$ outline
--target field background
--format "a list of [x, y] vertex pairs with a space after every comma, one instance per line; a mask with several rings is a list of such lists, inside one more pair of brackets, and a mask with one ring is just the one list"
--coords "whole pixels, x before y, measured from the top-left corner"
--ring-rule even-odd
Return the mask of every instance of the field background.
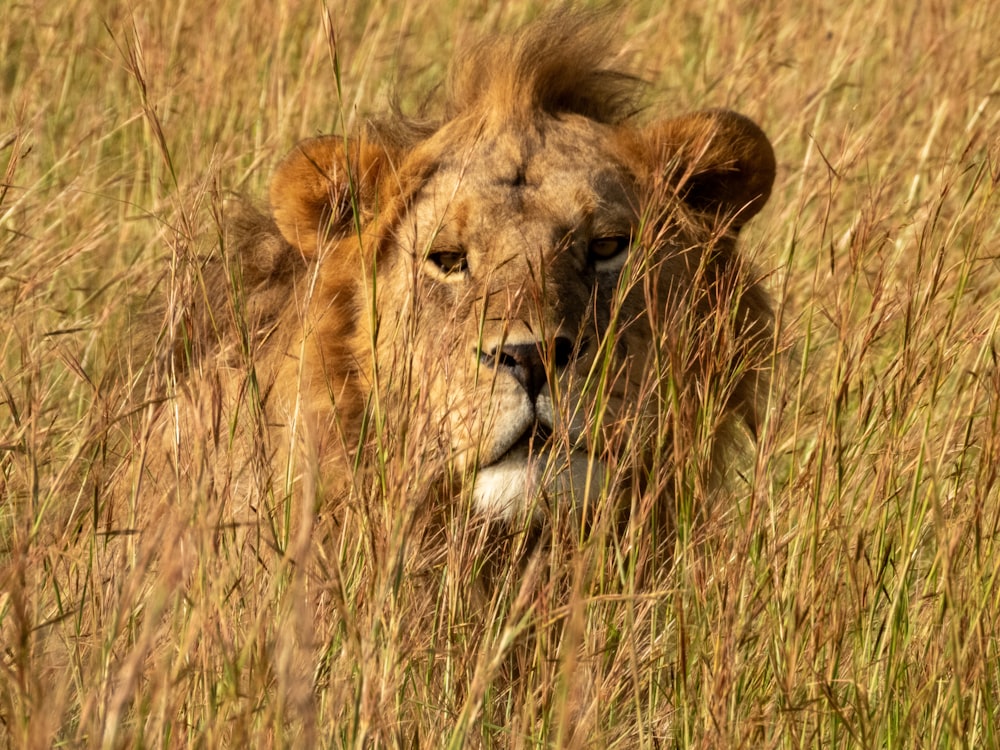
[[[544, 7], [534, 2], [101, 2], [49, 3], [7, 0], [0, 5], [0, 675], [0, 737], [6, 746], [655, 747], [999, 747], [1000, 738], [1000, 20], [991, 0], [701, 1], [629, 2], [608, 34], [649, 86], [647, 116], [725, 105], [754, 117], [772, 137], [780, 167], [771, 203], [746, 231], [746, 248], [769, 274], [787, 350], [761, 439], [726, 503], [678, 537], [673, 562], [643, 592], [575, 570], [569, 602], [519, 597], [515, 586], [478, 605], [464, 595], [464, 564], [440, 565], [430, 601], [383, 571], [350, 539], [327, 551], [328, 576], [303, 576], [276, 551], [248, 562], [209, 528], [212, 508], [180, 507], [162, 527], [164, 563], [153, 565], [129, 541], [130, 521], [106, 522], [111, 487], [134, 486], [143, 404], [125, 393], [145, 362], [133, 333], [154, 288], [172, 289], [193, 246], [212, 241], [215, 198], [229, 189], [263, 197], [271, 168], [298, 138], [352, 127], [385, 104], [396, 80], [404, 106], [414, 106], [443, 74], [452, 49], [487, 31], [514, 28]], [[172, 566], [176, 525], [197, 526], [193, 561]], [[408, 626], [423, 611], [425, 629]]]

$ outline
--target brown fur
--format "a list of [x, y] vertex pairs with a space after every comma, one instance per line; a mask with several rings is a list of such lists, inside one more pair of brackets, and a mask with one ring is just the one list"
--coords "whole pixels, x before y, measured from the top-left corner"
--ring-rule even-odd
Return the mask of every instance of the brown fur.
[[[491, 38], [456, 60], [435, 118], [406, 118], [397, 112], [375, 121], [361, 134], [315, 138], [299, 143], [279, 166], [270, 185], [270, 217], [244, 208], [229, 226], [229, 249], [241, 273], [254, 375], [261, 385], [265, 432], [278, 434], [270, 460], [298, 462], [290, 477], [306, 471], [301, 455], [329, 487], [346, 486], [365, 420], [384, 420], [385, 440], [432, 481], [448, 475], [470, 487], [483, 511], [511, 518], [529, 510], [528, 497], [536, 483], [549, 499], [593, 494], [581, 467], [598, 462], [609, 471], [625, 451], [630, 429], [645, 437], [635, 476], [646, 475], [650, 465], [673, 465], [704, 424], [713, 433], [703, 475], [717, 475], [737, 416], [753, 430], [757, 422], [772, 322], [766, 295], [736, 251], [736, 232], [766, 203], [774, 176], [774, 156], [765, 135], [748, 119], [727, 111], [708, 111], [642, 126], [635, 123], [640, 84], [614, 65], [603, 18], [558, 12], [510, 36]], [[529, 427], [513, 449], [512, 438], [539, 419], [565, 461], [560, 469], [525, 469], [524, 487], [508, 496], [487, 469], [538, 452]], [[189, 338], [213, 343], [200, 362], [226, 357], [234, 329], [220, 331], [214, 315], [189, 320]], [[245, 370], [218, 377], [230, 401], [245, 390]], [[624, 236], [632, 247], [605, 261]], [[604, 371], [603, 398], [590, 381]], [[580, 421], [603, 423], [597, 436]], [[542, 406], [524, 395], [538, 387]]]

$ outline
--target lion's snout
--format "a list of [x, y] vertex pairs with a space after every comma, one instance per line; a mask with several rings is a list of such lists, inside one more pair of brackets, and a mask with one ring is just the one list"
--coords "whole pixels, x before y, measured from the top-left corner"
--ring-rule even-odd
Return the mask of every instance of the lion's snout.
[[553, 384], [564, 380], [585, 347], [562, 335], [549, 342], [506, 343], [477, 353], [481, 375], [489, 374], [493, 418], [491, 427], [479, 444], [478, 461], [473, 470], [473, 499], [478, 510], [486, 515], [511, 520], [528, 515], [535, 517], [561, 498], [583, 497], [604, 479], [603, 463], [594, 460], [580, 445], [583, 433], [582, 419], [564, 419], [553, 403]]
[[524, 343], [504, 343], [479, 352], [478, 356], [481, 367], [495, 372], [509, 374], [523, 388], [532, 404], [536, 403], [541, 392], [549, 382], [550, 376], [556, 377], [570, 366], [584, 347], [578, 345], [567, 336], [558, 336], [548, 345], [541, 340]]

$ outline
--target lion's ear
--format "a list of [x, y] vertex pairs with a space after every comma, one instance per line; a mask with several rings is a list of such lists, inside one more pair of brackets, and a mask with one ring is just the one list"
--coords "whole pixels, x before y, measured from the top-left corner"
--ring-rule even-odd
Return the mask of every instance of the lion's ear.
[[378, 188], [389, 161], [387, 153], [381, 146], [359, 139], [347, 139], [336, 136], [322, 136], [299, 142], [279, 165], [271, 181], [269, 194], [272, 213], [275, 221], [284, 238], [308, 257], [314, 257], [318, 246], [325, 241], [354, 231], [356, 222], [374, 207]]
[[688, 205], [700, 212], [723, 215], [736, 230], [760, 211], [770, 196], [776, 169], [773, 149], [766, 135], [753, 121], [735, 112], [724, 110], [709, 110], [652, 124], [644, 130], [642, 138], [648, 151], [647, 156], [657, 167], [661, 176], [667, 176]]

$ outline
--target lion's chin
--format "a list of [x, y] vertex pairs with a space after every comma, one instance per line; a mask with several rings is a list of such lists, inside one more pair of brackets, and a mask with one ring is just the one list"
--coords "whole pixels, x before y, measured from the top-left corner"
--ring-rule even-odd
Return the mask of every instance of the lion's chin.
[[525, 447], [512, 450], [496, 463], [480, 468], [476, 474], [473, 490], [473, 499], [476, 510], [486, 516], [508, 521], [540, 520], [548, 513], [555, 513], [559, 510], [580, 508], [595, 501], [604, 481], [605, 468], [603, 463], [583, 453], [575, 453], [567, 460], [548, 468], [549, 455], [531, 455]]

